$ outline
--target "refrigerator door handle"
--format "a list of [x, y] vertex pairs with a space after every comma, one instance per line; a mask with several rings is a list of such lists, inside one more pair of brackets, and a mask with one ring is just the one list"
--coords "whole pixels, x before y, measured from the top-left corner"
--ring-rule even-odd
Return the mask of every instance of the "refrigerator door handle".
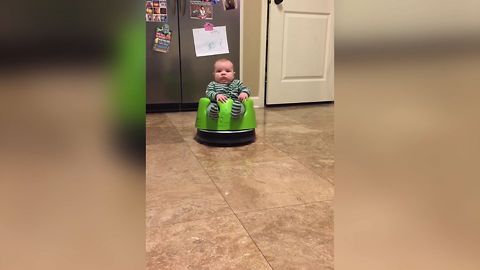
[[170, 6], [172, 5], [172, 1], [173, 1], [173, 13], [174, 17], [176, 15], [177, 5], [177, 0], [172, 0], [170, 1], [169, 2]]
[[187, 3], [186, 0], [183, 0], [183, 7], [182, 16], [185, 16], [186, 8]]

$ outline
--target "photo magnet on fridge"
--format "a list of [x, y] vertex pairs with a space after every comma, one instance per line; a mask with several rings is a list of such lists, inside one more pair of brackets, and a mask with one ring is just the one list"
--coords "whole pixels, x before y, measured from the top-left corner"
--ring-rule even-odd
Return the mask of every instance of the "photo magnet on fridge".
[[161, 16], [158, 14], [154, 14], [153, 16], [153, 20], [151, 21], [156, 22], [161, 22]]
[[166, 0], [159, 0], [157, 1], [153, 1], [153, 21], [156, 22], [168, 22], [167, 4]]
[[146, 17], [145, 17], [147, 22], [167, 22], [168, 20], [167, 5], [167, 0], [152, 0], [154, 1], [149, 0], [148, 2], [147, 0], [145, 5], [146, 11]]
[[154, 13], [153, 5], [152, 1], [146, 1], [145, 7], [146, 11], [146, 15], [145, 17], [147, 22], [149, 22], [153, 21], [153, 11]]
[[227, 10], [237, 9], [238, 7], [238, 0], [222, 0], [223, 2], [224, 9]]
[[213, 7], [211, 3], [212, 2], [196, 1], [190, 1], [190, 17], [191, 19], [195, 19], [212, 20], [213, 18]]
[[166, 0], [160, 0], [160, 22], [164, 22], [164, 23], [168, 22], [167, 4]]

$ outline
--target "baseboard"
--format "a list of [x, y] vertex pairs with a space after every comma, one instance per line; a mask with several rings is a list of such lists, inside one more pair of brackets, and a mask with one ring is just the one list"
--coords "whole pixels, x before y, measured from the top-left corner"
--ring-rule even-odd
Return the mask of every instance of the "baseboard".
[[162, 104], [146, 104], [146, 113], [171, 112], [188, 111], [196, 111], [198, 107], [198, 103], [164, 103]]
[[253, 96], [249, 98], [252, 99], [254, 103], [254, 108], [263, 108], [264, 106], [264, 105], [259, 96]]

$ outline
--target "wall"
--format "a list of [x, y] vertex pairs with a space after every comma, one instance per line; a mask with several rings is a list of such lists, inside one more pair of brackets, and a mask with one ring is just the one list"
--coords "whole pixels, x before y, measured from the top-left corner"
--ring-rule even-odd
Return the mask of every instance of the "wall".
[[259, 63], [260, 59], [261, 41], [261, 33], [260, 29], [261, 21], [261, 1], [257, 0], [243, 0], [241, 3], [244, 10], [243, 29], [244, 33], [243, 38], [243, 53], [242, 58], [243, 64], [243, 68], [242, 72], [245, 85], [252, 89], [252, 96], [259, 96], [259, 90], [258, 88], [260, 76], [260, 67]]

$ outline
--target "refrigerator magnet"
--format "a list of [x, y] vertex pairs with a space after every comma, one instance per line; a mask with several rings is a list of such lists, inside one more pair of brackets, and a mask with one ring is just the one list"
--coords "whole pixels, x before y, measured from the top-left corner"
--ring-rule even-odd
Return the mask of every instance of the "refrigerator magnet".
[[224, 9], [227, 10], [237, 9], [238, 7], [238, 0], [222, 0], [223, 2]]
[[155, 22], [160, 22], [160, 15], [158, 14], [153, 14], [153, 17], [152, 21]]
[[154, 51], [165, 53], [168, 53], [172, 35], [172, 33], [169, 29], [168, 25], [166, 24], [162, 27], [157, 27], [155, 32], [155, 36], [153, 48]]
[[164, 22], [164, 23], [168, 22], [167, 1], [166, 3], [166, 0], [160, 0], [159, 6], [160, 16], [160, 22]]
[[147, 22], [149, 22], [153, 21], [153, 16], [154, 10], [152, 1], [146, 1], [145, 7], [146, 11], [146, 15], [145, 17]]
[[[157, 22], [168, 22], [167, 4], [166, 0], [155, 0], [153, 1], [147, 1], [147, 13], [151, 15], [151, 20], [148, 21]], [[150, 9], [148, 6], [151, 6]]]
[[206, 22], [204, 25], [205, 32], [206, 31], [213, 31], [214, 25], [212, 23]]
[[212, 20], [213, 18], [213, 7], [211, 3], [212, 2], [196, 1], [190, 1], [190, 18], [193, 19]]

